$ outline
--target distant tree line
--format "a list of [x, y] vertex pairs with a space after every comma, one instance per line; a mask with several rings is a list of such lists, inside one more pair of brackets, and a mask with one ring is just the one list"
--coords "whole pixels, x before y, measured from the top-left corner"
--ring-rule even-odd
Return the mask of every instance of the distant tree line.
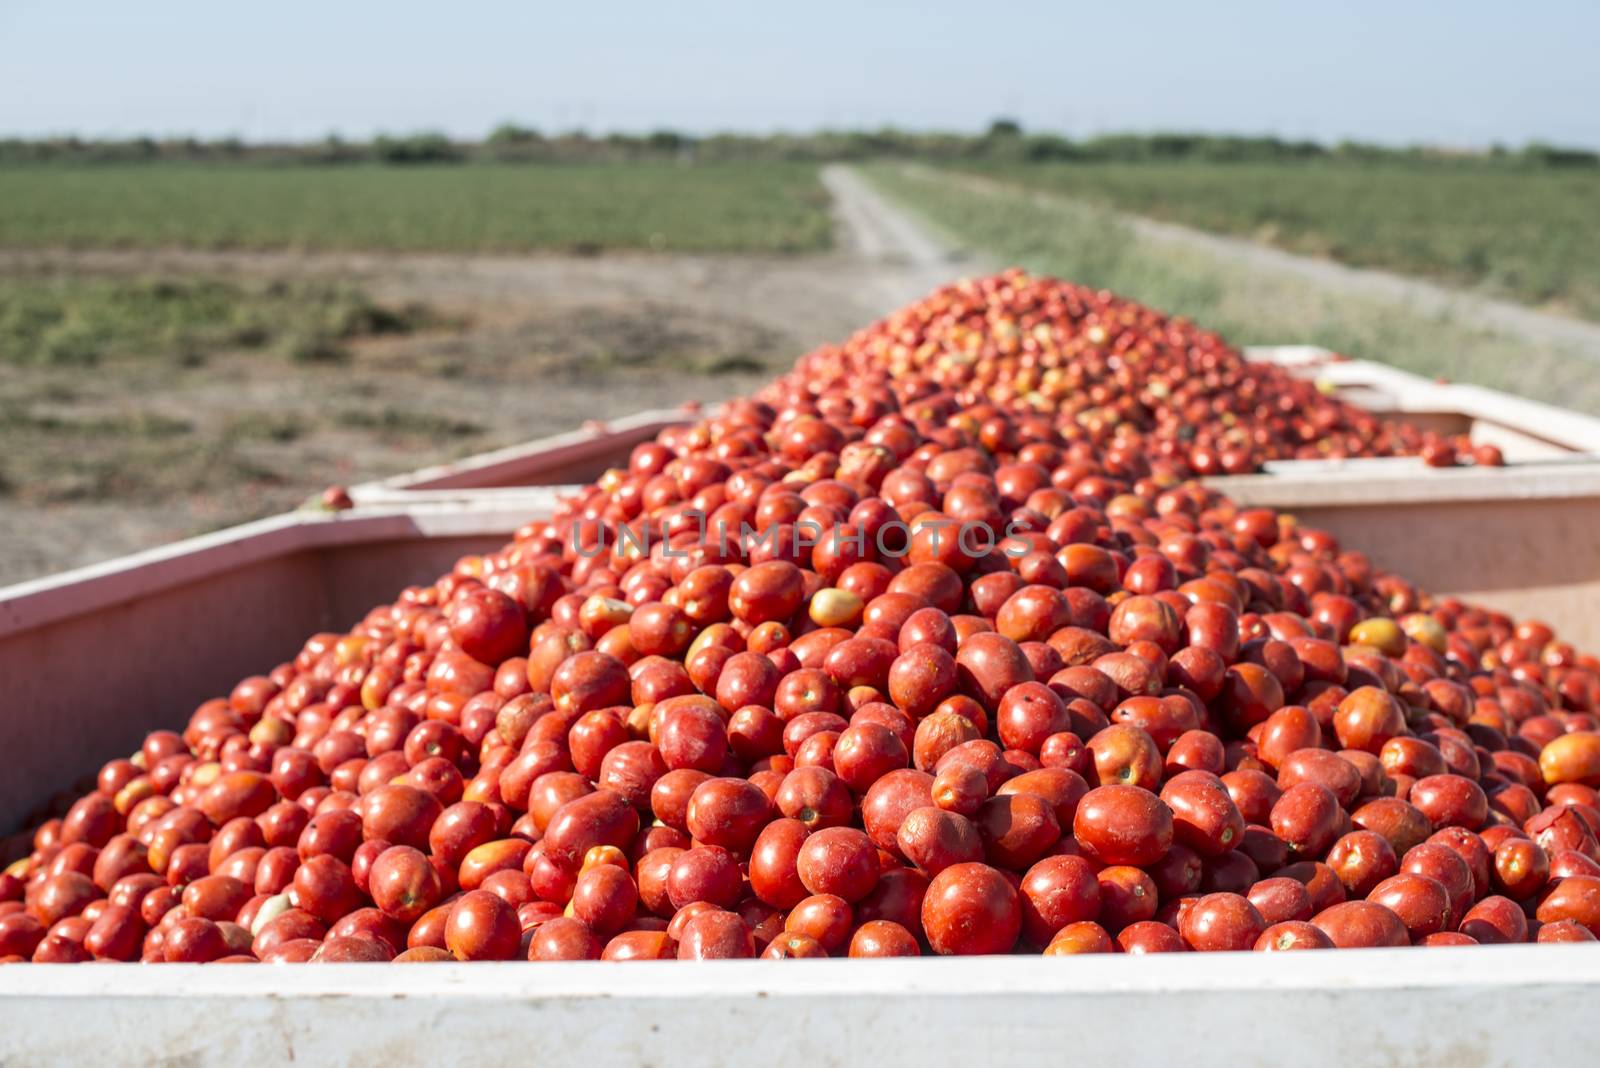
[[1600, 152], [1535, 142], [1516, 149], [1498, 145], [1479, 151], [1420, 145], [1397, 147], [1346, 140], [1334, 144], [1269, 137], [1172, 132], [1108, 134], [1082, 139], [1025, 131], [1015, 120], [996, 119], [984, 133], [915, 132], [893, 129], [760, 135], [725, 133], [695, 136], [664, 129], [645, 134], [592, 134], [579, 130], [550, 134], [512, 123], [501, 124], [480, 141], [453, 140], [440, 132], [377, 136], [369, 141], [348, 141], [335, 135], [311, 143], [247, 143], [237, 138], [92, 140], [75, 137], [40, 139], [0, 139], [0, 163], [248, 162], [266, 164], [428, 164], [488, 161], [546, 163], [654, 160], [707, 161], [743, 160], [844, 161], [891, 158], [933, 161], [1232, 162], [1335, 160], [1359, 162], [1482, 162], [1547, 168], [1600, 166]]

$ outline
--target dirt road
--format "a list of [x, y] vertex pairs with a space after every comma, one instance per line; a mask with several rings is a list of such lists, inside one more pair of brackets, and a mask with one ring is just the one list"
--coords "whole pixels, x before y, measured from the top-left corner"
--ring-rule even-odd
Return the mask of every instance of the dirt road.
[[822, 182], [833, 197], [841, 246], [859, 263], [872, 265], [868, 292], [861, 295], [878, 306], [880, 314], [902, 306], [956, 278], [992, 270], [997, 265], [987, 257], [961, 249], [885, 198], [855, 170], [843, 165], [830, 165], [821, 171]]

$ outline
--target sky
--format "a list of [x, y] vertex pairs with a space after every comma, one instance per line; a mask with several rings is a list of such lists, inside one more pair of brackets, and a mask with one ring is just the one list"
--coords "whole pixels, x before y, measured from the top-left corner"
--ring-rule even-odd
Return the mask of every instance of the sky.
[[0, 0], [0, 136], [234, 136], [260, 141], [436, 130], [472, 138], [507, 120], [545, 130], [802, 132], [826, 127], [982, 130], [995, 116], [1015, 117], [1028, 129], [1081, 136], [1110, 131], [1191, 130], [1468, 147], [1538, 140], [1600, 148], [1600, 2], [1572, 0], [1530, 4], [1345, 0], [1326, 4], [1152, 0], [1144, 3], [926, 2], [623, 2], [579, 4], [328, 0], [251, 5], [181, 0]]

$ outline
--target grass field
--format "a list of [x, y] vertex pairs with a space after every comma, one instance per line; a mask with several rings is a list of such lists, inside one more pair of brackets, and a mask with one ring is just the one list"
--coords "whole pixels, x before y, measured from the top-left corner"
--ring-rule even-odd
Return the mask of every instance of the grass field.
[[831, 240], [827, 201], [812, 164], [738, 163], [680, 166], [664, 162], [622, 165], [241, 166], [164, 164], [89, 166], [48, 165], [0, 167], [0, 247], [150, 248], [155, 247], [492, 251], [645, 249], [682, 252], [741, 251], [783, 253], [819, 250]]
[[86, 366], [124, 359], [151, 360], [174, 366], [193, 366], [219, 350], [259, 350], [297, 362], [335, 362], [345, 357], [344, 343], [352, 338], [410, 331], [438, 323], [421, 305], [383, 306], [353, 285], [326, 279], [272, 279], [246, 284], [233, 280], [183, 276], [128, 277], [0, 273], [0, 365]]
[[1366, 165], [1320, 161], [1307, 163], [994, 164], [968, 168], [983, 175], [1214, 232], [1241, 235], [1293, 251], [1328, 257], [1348, 264], [1383, 268], [1476, 288], [1490, 294], [1600, 320], [1600, 229], [1595, 220], [1600, 198], [1600, 169], [1530, 169], [1467, 163], [1414, 165], [1395, 162]]
[[981, 189], [935, 171], [880, 164], [867, 171], [885, 192], [959, 241], [1026, 268], [1109, 289], [1175, 314], [1187, 316], [1240, 344], [1316, 343], [1353, 356], [1382, 361], [1426, 375], [1471, 382], [1593, 412], [1600, 412], [1600, 380], [1592, 363], [1565, 351], [1505, 337], [1448, 318], [1425, 315], [1400, 304], [1331, 292], [1303, 279], [1222, 262], [1212, 254], [1139, 236], [1117, 217], [1088, 202], [1067, 198], [1043, 200], [1018, 187], [990, 186]]

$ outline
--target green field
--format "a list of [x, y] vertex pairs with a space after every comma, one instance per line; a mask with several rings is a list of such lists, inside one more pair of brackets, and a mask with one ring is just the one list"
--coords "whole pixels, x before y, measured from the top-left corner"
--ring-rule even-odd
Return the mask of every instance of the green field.
[[226, 164], [46, 165], [0, 167], [0, 247], [272, 249], [276, 248], [483, 251], [643, 249], [684, 252], [802, 252], [826, 248], [830, 239], [828, 201], [811, 164], [739, 163], [694, 165], [649, 162], [624, 165], [231, 166]]
[[1222, 260], [1208, 252], [1139, 235], [1117, 217], [1086, 201], [1070, 198], [1040, 198], [1017, 186], [975, 185], [956, 175], [883, 163], [866, 171], [885, 192], [961, 243], [1023, 267], [1113, 291], [1177, 315], [1186, 316], [1239, 344], [1318, 344], [1357, 357], [1381, 361], [1426, 375], [1471, 382], [1593, 412], [1600, 412], [1600, 381], [1592, 362], [1563, 349], [1506, 337], [1441, 315], [1427, 315], [1403, 304], [1330, 291], [1305, 279]]
[[964, 168], [983, 175], [1209, 231], [1244, 236], [1293, 251], [1475, 287], [1486, 293], [1600, 320], [1600, 169], [1537, 169], [1469, 162], [1421, 164], [1387, 162], [1364, 165], [1326, 160], [1302, 163], [1207, 163], [1203, 162], [986, 164]]
[[124, 277], [0, 273], [0, 365], [88, 366], [119, 359], [153, 359], [175, 366], [193, 366], [211, 353], [224, 350], [263, 350], [296, 362], [335, 362], [345, 355], [344, 342], [352, 338], [402, 333], [438, 324], [428, 309], [412, 305], [390, 308], [374, 302], [356, 286], [322, 279], [280, 279], [245, 284], [238, 281], [181, 276]]

